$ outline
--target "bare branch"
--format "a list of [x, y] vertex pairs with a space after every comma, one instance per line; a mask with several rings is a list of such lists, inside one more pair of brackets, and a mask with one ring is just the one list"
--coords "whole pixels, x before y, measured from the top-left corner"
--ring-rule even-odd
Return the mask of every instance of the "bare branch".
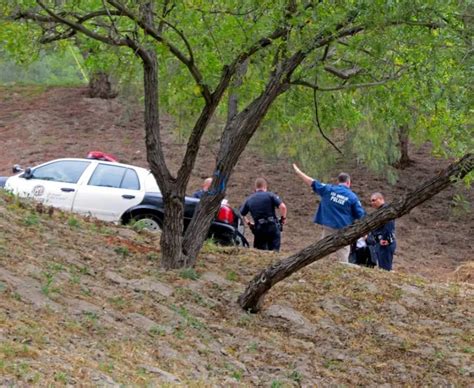
[[201, 87], [201, 92], [208, 105], [211, 101], [211, 93], [207, 84], [205, 84], [201, 73], [195, 64], [191, 48], [188, 41], [178, 29], [166, 21], [163, 21], [174, 30], [183, 40], [191, 57], [188, 58], [174, 45], [163, 37], [158, 31], [154, 29], [143, 20], [126, 8], [119, 2], [114, 0], [107, 0], [107, 2], [118, 10], [124, 15], [139, 25], [146, 33], [159, 42], [164, 44], [176, 58], [184, 64], [189, 70], [196, 83]]
[[313, 99], [314, 105], [315, 119], [319, 130], [323, 138], [328, 142], [341, 154], [343, 154], [342, 152], [330, 138], [326, 136], [322, 129], [319, 118], [319, 112], [317, 98], [317, 90], [313, 88]]
[[71, 21], [64, 17], [60, 16], [44, 5], [44, 4], [41, 0], [37, 0], [37, 4], [52, 18], [56, 21], [62, 24], [66, 25], [75, 30], [80, 32], [89, 37], [107, 44], [117, 46], [128, 46], [127, 40], [122, 39], [117, 40], [96, 33], [83, 26], [81, 23]]
[[317, 91], [329, 92], [330, 91], [347, 90], [354, 89], [371, 87], [383, 85], [389, 82], [397, 79], [401, 77], [402, 73], [400, 70], [396, 74], [389, 76], [377, 81], [365, 83], [349, 84], [344, 84], [327, 87], [322, 87], [316, 84], [303, 80], [295, 80], [290, 82], [291, 85], [303, 86]]
[[117, 35], [118, 37], [120, 34], [115, 24], [115, 20], [113, 19], [112, 14], [111, 14], [109, 9], [107, 8], [105, 4], [105, 0], [102, 0], [103, 5], [105, 10], [107, 11], [107, 15], [110, 21], [111, 25], [113, 29]]
[[346, 80], [360, 73], [363, 69], [356, 66], [355, 66], [351, 68], [342, 70], [330, 65], [323, 66], [326, 71], [338, 77], [339, 78]]

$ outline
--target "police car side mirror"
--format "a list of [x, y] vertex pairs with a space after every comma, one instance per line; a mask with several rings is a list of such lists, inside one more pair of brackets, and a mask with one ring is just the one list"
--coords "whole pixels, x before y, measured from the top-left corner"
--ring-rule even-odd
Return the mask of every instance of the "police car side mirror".
[[22, 175], [23, 178], [27, 179], [31, 179], [33, 176], [33, 174], [31, 168], [27, 167]]
[[15, 174], [23, 171], [23, 170], [20, 165], [16, 164], [12, 167], [12, 172]]

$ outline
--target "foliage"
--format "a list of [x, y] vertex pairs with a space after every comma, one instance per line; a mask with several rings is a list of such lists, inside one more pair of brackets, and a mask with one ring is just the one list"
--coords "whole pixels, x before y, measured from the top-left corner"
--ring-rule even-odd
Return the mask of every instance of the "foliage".
[[185, 268], [181, 270], [179, 274], [181, 278], [186, 279], [195, 280], [199, 279], [200, 276], [199, 275], [195, 270], [194, 268]]
[[[391, 165], [399, 159], [398, 128], [406, 124], [410, 129], [411, 138], [417, 145], [429, 141], [433, 144], [435, 153], [442, 156], [461, 156], [474, 147], [472, 132], [472, 67], [469, 62], [468, 48], [462, 33], [462, 20], [453, 13], [453, 8], [445, 7], [447, 24], [442, 28], [424, 29], [414, 26], [378, 29], [361, 37], [355, 37], [341, 56], [341, 62], [364, 70], [353, 78], [353, 83], [361, 85], [384, 77], [384, 73], [398, 74], [395, 80], [376, 87], [366, 88], [350, 87], [334, 91], [323, 91], [335, 82], [333, 75], [322, 72], [313, 75], [316, 84], [322, 85], [316, 96], [321, 125], [324, 131], [343, 149], [345, 157], [350, 155], [374, 170], [384, 174], [393, 182], [396, 173]], [[276, 156], [285, 153], [291, 157], [299, 160], [313, 172], [325, 178], [328, 167], [340, 156], [330, 144], [322, 138], [315, 121], [314, 96], [311, 91], [293, 91], [278, 100], [265, 123], [265, 131], [261, 131], [259, 145]], [[464, 12], [461, 6], [458, 12]], [[432, 3], [427, 9], [437, 4]]]
[[[214, 87], [218, 84], [223, 66], [229, 63], [258, 37], [267, 35], [280, 25], [288, 23], [293, 29], [285, 41], [277, 42], [266, 50], [258, 53], [251, 59], [241, 87], [231, 89], [239, 98], [239, 105], [244, 106], [260, 94], [272, 69], [273, 59], [306, 47], [320, 31], [331, 30], [348, 15], [354, 15], [369, 27], [364, 34], [341, 40], [331, 46], [326, 61], [321, 61], [325, 48], [315, 50], [295, 73], [295, 78], [313, 81], [323, 89], [338, 86], [341, 79], [324, 69], [330, 65], [340, 69], [357, 67], [362, 70], [349, 80], [345, 80], [343, 90], [319, 91], [317, 96], [321, 125], [327, 135], [343, 148], [346, 155], [351, 154], [375, 170], [393, 173], [388, 167], [398, 156], [396, 130], [402, 122], [410, 123], [412, 139], [420, 143], [430, 139], [439, 155], [459, 155], [472, 147], [471, 125], [466, 124], [470, 112], [468, 99], [473, 93], [465, 73], [470, 70], [465, 42], [466, 28], [459, 16], [465, 12], [466, 5], [453, 1], [345, 2], [310, 5], [295, 1], [296, 11], [286, 20], [287, 1], [245, 1], [210, 2], [194, 1], [171, 2], [162, 36], [185, 53], [188, 45], [192, 48], [196, 64], [202, 73], [204, 82]], [[312, 90], [297, 86], [277, 100], [265, 121], [257, 145], [275, 156], [286, 155], [301, 162], [314, 173], [323, 174], [340, 156], [321, 135], [315, 122], [315, 111]], [[202, 108], [202, 92], [187, 70], [166, 45], [155, 45], [159, 57], [160, 81], [165, 92], [160, 94], [161, 107], [176, 118], [176, 126], [182, 136], [189, 134], [196, 116]], [[90, 71], [106, 70], [125, 83], [137, 83], [141, 77], [140, 66], [132, 51], [109, 46], [75, 33], [73, 42], [84, 57], [83, 65]], [[6, 49], [21, 61], [32, 60], [31, 52], [38, 52], [33, 43], [42, 35], [34, 23], [14, 23], [8, 20], [0, 33]], [[67, 11], [81, 13], [103, 9], [103, 1], [62, 1], [62, 8]], [[113, 18], [118, 30], [131, 31], [137, 40], [151, 42], [128, 18]], [[399, 79], [372, 90], [347, 87], [380, 80], [401, 71]], [[424, 28], [409, 21], [433, 21], [433, 28]], [[125, 2], [131, 11], [138, 15], [139, 3]], [[161, 12], [168, 2], [156, 1], [157, 12]], [[34, 5], [35, 1], [21, 1], [25, 10]], [[227, 107], [221, 103], [218, 114], [225, 116]], [[66, 27], [58, 27], [43, 35], [64, 31]], [[97, 31], [107, 30], [91, 21]], [[6, 4], [3, 11], [12, 12]], [[406, 21], [397, 25], [393, 20]], [[104, 16], [101, 21], [105, 24], [108, 20]]]

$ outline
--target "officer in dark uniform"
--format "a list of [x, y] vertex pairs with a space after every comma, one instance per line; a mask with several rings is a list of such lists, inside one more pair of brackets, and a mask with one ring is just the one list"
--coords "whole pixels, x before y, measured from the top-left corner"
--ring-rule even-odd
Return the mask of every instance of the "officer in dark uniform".
[[[240, 210], [241, 213], [244, 217], [245, 222], [249, 225], [254, 235], [254, 248], [264, 250], [268, 250], [279, 251], [280, 247], [281, 234], [280, 229], [281, 225], [286, 224], [286, 218], [287, 210], [286, 206], [278, 196], [271, 192], [267, 192], [267, 181], [263, 178], [257, 178], [255, 182], [255, 192], [246, 199]], [[274, 210], [278, 207], [281, 217], [279, 221]], [[253, 224], [247, 217], [249, 211], [253, 220]]]
[[[372, 254], [375, 255], [379, 267], [385, 270], [392, 271], [393, 257], [396, 248], [395, 231], [395, 221], [392, 220], [374, 230], [369, 235], [367, 241]], [[370, 203], [373, 208], [378, 209], [386, 206], [384, 198], [382, 194], [378, 192], [376, 192], [371, 195]]]
[[195, 198], [201, 199], [208, 191], [212, 183], [212, 178], [210, 177], [204, 180], [202, 185], [202, 189], [201, 189], [197, 191], [192, 194], [192, 197]]

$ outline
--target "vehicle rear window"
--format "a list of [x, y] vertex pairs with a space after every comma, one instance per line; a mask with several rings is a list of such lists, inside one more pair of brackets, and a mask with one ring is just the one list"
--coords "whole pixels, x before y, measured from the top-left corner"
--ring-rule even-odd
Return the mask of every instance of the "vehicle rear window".
[[90, 162], [86, 161], [58, 161], [36, 168], [32, 173], [32, 178], [53, 181], [71, 183], [77, 183], [80, 178], [87, 167], [89, 166]]
[[94, 186], [129, 189], [134, 190], [139, 190], [140, 187], [138, 177], [135, 171], [124, 167], [101, 164], [99, 164], [95, 170], [88, 184]]
[[121, 188], [126, 189], [135, 190], [139, 190], [140, 188], [139, 180], [137, 175], [135, 171], [131, 169], [127, 169], [125, 175], [121, 184]]

